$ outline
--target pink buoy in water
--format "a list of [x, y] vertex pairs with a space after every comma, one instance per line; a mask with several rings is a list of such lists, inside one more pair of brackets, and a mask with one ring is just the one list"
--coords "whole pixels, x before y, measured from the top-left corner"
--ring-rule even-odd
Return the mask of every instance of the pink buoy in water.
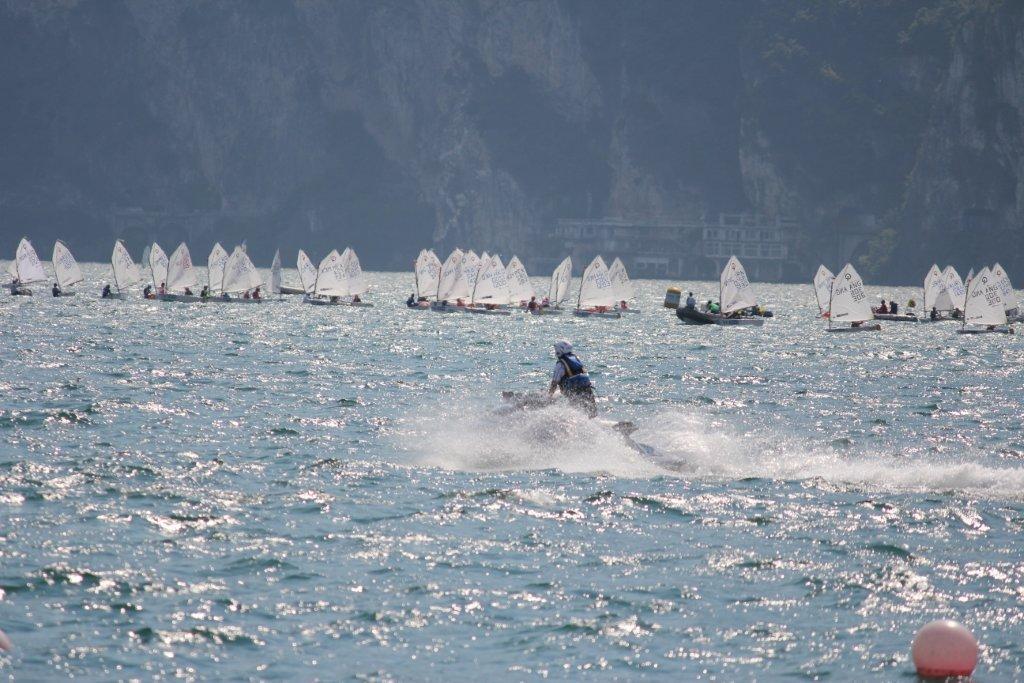
[[978, 652], [978, 643], [970, 631], [959, 623], [949, 620], [939, 620], [928, 623], [920, 629], [914, 639], [912, 647], [912, 656], [918, 675], [928, 678], [970, 676], [977, 664]]

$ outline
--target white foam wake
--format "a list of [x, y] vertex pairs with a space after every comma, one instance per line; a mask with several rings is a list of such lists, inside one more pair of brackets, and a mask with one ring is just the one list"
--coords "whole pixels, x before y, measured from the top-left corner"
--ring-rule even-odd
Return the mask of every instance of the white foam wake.
[[625, 478], [668, 476], [730, 480], [757, 478], [791, 481], [821, 480], [822, 485], [871, 491], [956, 493], [1014, 500], [1024, 499], [1024, 467], [986, 461], [984, 454], [967, 452], [953, 455], [909, 455], [898, 451], [842, 450], [785, 433], [746, 431], [710, 412], [665, 411], [639, 423], [640, 429], [632, 438], [654, 450], [650, 456], [635, 451], [605, 421], [591, 420], [562, 403], [542, 409], [495, 416], [486, 406], [474, 411], [470, 405], [460, 414], [419, 420], [412, 439], [408, 442], [417, 464], [466, 471], [516, 471], [552, 469], [570, 473], [603, 473]]
[[1018, 467], [987, 461], [984, 453], [968, 452], [952, 455], [910, 456], [895, 450], [840, 451], [830, 445], [816, 445], [784, 433], [743, 433], [731, 424], [717, 423], [714, 415], [665, 413], [645, 423], [635, 437], [654, 448], [662, 465], [684, 475], [735, 480], [750, 477], [795, 481], [820, 480], [834, 486], [886, 491], [957, 492], [995, 498], [1024, 499], [1024, 464]]
[[637, 478], [671, 474], [655, 461], [645, 457], [627, 445], [623, 438], [603, 421], [591, 420], [576, 410], [560, 402], [542, 409], [522, 411], [507, 415], [495, 415], [485, 408], [475, 411], [468, 409], [465, 414], [424, 419], [418, 422], [411, 449], [419, 464], [456, 470], [479, 471], [507, 471], [551, 469], [574, 473], [588, 472], [605, 473], [624, 478]]

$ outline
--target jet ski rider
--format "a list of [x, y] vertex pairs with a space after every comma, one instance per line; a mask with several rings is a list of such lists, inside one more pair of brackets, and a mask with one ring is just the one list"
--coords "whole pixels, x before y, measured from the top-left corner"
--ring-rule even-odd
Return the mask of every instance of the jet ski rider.
[[596, 406], [593, 388], [589, 375], [582, 363], [573, 352], [573, 348], [570, 342], [563, 340], [554, 343], [554, 351], [557, 359], [549, 389], [549, 395], [553, 395], [557, 388], [573, 404], [587, 413], [590, 418], [596, 416]]

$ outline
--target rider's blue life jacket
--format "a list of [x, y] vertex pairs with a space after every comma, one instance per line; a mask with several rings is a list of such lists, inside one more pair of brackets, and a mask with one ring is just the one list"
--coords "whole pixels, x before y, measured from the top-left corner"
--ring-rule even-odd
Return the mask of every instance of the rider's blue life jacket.
[[558, 357], [559, 362], [562, 363], [566, 371], [559, 383], [560, 388], [564, 391], [575, 391], [584, 390], [591, 387], [591, 382], [586, 370], [581, 361], [573, 353], [568, 353]]

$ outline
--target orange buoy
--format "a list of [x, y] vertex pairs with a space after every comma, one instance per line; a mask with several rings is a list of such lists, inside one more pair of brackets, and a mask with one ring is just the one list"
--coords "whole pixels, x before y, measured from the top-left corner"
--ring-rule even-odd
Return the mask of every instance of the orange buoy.
[[914, 639], [912, 647], [912, 656], [918, 675], [927, 678], [964, 677], [971, 675], [976, 666], [978, 657], [978, 644], [972, 633], [962, 625], [952, 620], [938, 620], [929, 623], [920, 629]]

